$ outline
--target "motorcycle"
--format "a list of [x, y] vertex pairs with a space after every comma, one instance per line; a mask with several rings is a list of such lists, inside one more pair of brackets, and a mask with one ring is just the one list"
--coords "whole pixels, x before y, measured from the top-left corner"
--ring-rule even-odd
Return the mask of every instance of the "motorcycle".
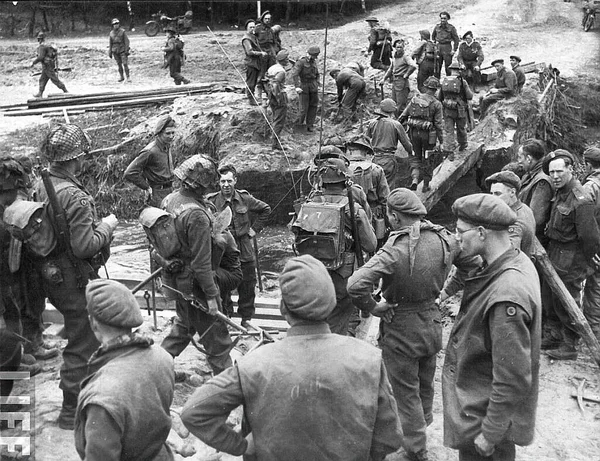
[[[582, 23], [583, 28], [586, 32], [590, 30], [593, 26], [595, 20], [595, 16], [596, 12], [595, 5], [589, 6], [589, 2], [585, 2], [583, 9], [584, 11], [584, 15]], [[596, 4], [596, 2], [593, 3]]]
[[147, 36], [151, 37], [155, 36], [160, 32], [164, 32], [165, 27], [170, 26], [174, 28], [177, 34], [185, 34], [189, 33], [192, 27], [192, 11], [188, 11], [182, 16], [178, 16], [174, 18], [171, 18], [159, 11], [159, 12], [152, 15], [152, 20], [146, 22], [144, 31]]

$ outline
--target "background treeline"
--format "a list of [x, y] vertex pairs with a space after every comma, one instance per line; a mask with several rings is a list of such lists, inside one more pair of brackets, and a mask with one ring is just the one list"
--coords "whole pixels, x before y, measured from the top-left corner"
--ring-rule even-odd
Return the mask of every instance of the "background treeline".
[[[151, 14], [161, 11], [171, 17], [185, 14], [186, 9], [194, 12], [194, 27], [198, 29], [206, 25], [219, 28], [242, 27], [246, 19], [257, 16], [257, 2], [237, 0], [175, 1], [131, 1], [132, 17], [129, 12], [127, 1], [88, 1], [25, 1], [0, 3], [0, 33], [2, 37], [28, 36], [32, 37], [41, 29], [56, 35], [67, 35], [105, 30], [113, 17], [118, 17], [126, 28], [130, 28], [132, 22], [138, 29], [151, 19]], [[318, 1], [300, 0], [261, 1], [261, 11], [270, 10], [276, 23], [307, 28], [318, 28], [324, 25], [326, 8], [329, 7], [330, 19], [333, 23], [339, 23], [352, 16], [368, 13], [367, 11], [387, 3], [397, 3], [398, 0], [325, 0]]]

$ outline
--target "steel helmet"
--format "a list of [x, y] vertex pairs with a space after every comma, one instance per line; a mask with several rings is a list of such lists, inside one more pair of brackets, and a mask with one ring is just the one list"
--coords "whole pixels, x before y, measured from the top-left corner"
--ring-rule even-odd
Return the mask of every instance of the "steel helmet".
[[111, 25], [117, 24], [120, 24], [120, 22], [118, 18], [114, 18], [113, 20], [112, 18]]
[[423, 84], [426, 87], [432, 89], [437, 89], [441, 86], [440, 85], [439, 79], [434, 76], [431, 76], [427, 78]]
[[187, 159], [178, 166], [174, 171], [175, 176], [188, 186], [194, 189], [201, 186], [207, 188], [212, 186], [218, 181], [218, 175], [216, 163], [210, 158], [205, 155], [200, 154], [196, 154]]
[[308, 48], [307, 53], [310, 55], [316, 55], [320, 54], [320, 50], [319, 46], [313, 45]]
[[63, 162], [74, 159], [89, 152], [91, 145], [91, 141], [89, 137], [79, 126], [72, 124], [64, 124], [58, 126], [51, 130], [46, 139], [43, 146], [43, 150], [50, 161], [59, 162]]
[[0, 191], [14, 190], [25, 186], [26, 182], [26, 173], [22, 165], [18, 161], [11, 157], [0, 159]]
[[36, 37], [38, 40], [41, 39], [45, 39], [46, 36], [44, 32], [40, 31], [40, 33], [39, 31]]
[[341, 158], [327, 158], [321, 165], [320, 171], [323, 183], [333, 183], [342, 182], [346, 181], [347, 177], [348, 168], [345, 160]]

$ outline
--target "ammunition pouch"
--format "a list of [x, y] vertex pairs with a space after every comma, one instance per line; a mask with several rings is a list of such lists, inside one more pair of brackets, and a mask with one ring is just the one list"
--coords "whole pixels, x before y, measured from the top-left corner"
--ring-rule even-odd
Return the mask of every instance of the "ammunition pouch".
[[421, 130], [430, 131], [433, 127], [433, 123], [429, 121], [412, 117], [408, 117], [407, 124], [409, 127]]
[[445, 108], [453, 110], [455, 110], [458, 108], [459, 104], [459, 102], [455, 99], [444, 99], [442, 102], [442, 104]]

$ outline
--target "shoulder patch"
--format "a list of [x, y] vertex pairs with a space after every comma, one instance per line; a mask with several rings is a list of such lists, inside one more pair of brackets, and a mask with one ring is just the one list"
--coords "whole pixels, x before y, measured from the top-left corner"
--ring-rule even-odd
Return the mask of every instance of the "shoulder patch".
[[506, 312], [507, 316], [512, 317], [516, 315], [517, 311], [517, 309], [513, 306], [509, 306], [506, 308]]
[[89, 206], [89, 201], [86, 199], [80, 199], [80, 204], [83, 206]]

